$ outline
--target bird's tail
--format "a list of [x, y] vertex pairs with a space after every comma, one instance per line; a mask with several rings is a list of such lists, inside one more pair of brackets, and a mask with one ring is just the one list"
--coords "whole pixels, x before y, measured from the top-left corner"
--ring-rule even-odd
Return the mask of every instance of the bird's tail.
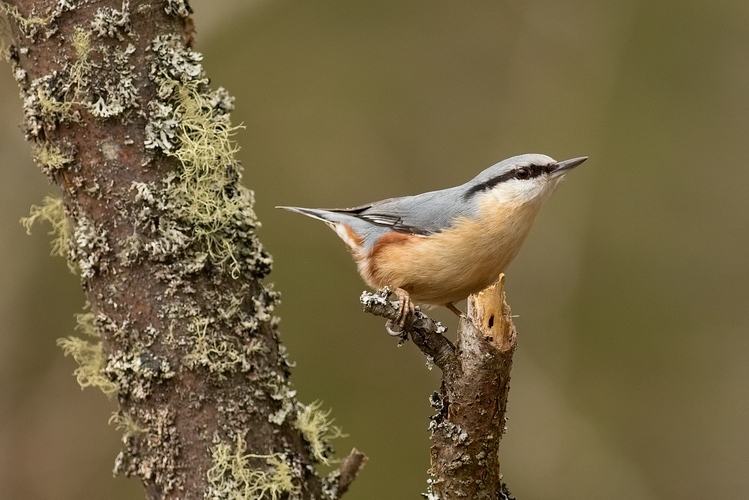
[[299, 207], [281, 206], [276, 206], [279, 208], [299, 213], [324, 222], [340, 237], [358, 259], [363, 247], [363, 237], [359, 234], [351, 227], [351, 223], [363, 222], [349, 214], [333, 210], [303, 208]]
[[276, 206], [275, 208], [282, 209], [298, 213], [320, 220], [327, 223], [332, 223], [339, 222], [338, 217], [335, 217], [335, 214], [327, 210], [319, 209], [314, 209], [298, 207], [286, 206]]

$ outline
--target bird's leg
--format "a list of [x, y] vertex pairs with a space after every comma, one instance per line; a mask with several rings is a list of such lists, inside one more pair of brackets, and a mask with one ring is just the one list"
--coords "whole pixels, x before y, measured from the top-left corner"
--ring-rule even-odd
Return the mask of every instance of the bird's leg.
[[447, 308], [459, 317], [463, 315], [462, 311], [461, 311], [456, 307], [454, 305], [451, 301], [450, 303], [446, 303], [445, 306]]
[[396, 320], [397, 325], [403, 329], [407, 321], [415, 312], [415, 307], [409, 296], [408, 292], [401, 288], [397, 288], [394, 290], [399, 302], [399, 314]]
[[[386, 325], [386, 328], [391, 335], [395, 336], [399, 336], [403, 335], [406, 324], [415, 312], [415, 307], [409, 296], [408, 292], [401, 288], [397, 288], [393, 291], [398, 299], [399, 306], [398, 309], [398, 316], [393, 320], [389, 320]], [[393, 325], [398, 329], [392, 329]]]

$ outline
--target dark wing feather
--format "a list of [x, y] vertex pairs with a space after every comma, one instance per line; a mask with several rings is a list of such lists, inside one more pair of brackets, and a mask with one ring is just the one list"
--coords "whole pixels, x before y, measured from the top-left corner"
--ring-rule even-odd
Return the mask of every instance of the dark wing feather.
[[421, 227], [409, 225], [405, 223], [403, 217], [394, 213], [387, 213], [376, 209], [374, 204], [370, 204], [346, 209], [329, 209], [332, 212], [349, 215], [378, 226], [384, 227], [397, 232], [419, 235], [428, 235], [435, 231]]
[[439, 232], [449, 227], [454, 219], [459, 216], [467, 216], [472, 213], [472, 204], [463, 202], [460, 195], [462, 187], [458, 187], [425, 193], [419, 195], [388, 199], [347, 209], [334, 209], [329, 211], [352, 216], [372, 224], [402, 233], [418, 235], [427, 235]]

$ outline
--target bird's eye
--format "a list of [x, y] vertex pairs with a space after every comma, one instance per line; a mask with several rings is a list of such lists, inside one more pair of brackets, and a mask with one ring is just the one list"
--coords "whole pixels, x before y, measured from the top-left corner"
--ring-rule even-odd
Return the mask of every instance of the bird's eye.
[[525, 167], [520, 167], [515, 170], [515, 175], [517, 179], [524, 180], [530, 178], [531, 174], [531, 172], [529, 168]]

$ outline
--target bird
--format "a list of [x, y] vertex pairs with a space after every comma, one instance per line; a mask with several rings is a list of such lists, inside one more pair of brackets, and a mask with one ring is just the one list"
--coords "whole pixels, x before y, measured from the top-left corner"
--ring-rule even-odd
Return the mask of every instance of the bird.
[[573, 169], [588, 159], [584, 156], [558, 162], [544, 154], [524, 154], [506, 159], [487, 168], [466, 183], [457, 186], [410, 196], [392, 198], [344, 209], [319, 209], [290, 206], [275, 207], [308, 216], [326, 223], [344, 242], [353, 256], [362, 279], [375, 290], [388, 286], [395, 292], [399, 303], [398, 330], [388, 330], [394, 335], [401, 333], [409, 316], [414, 310], [414, 301], [427, 306], [444, 306], [459, 316], [463, 314], [454, 304], [492, 285], [515, 258], [540, 210], [562, 178]]

